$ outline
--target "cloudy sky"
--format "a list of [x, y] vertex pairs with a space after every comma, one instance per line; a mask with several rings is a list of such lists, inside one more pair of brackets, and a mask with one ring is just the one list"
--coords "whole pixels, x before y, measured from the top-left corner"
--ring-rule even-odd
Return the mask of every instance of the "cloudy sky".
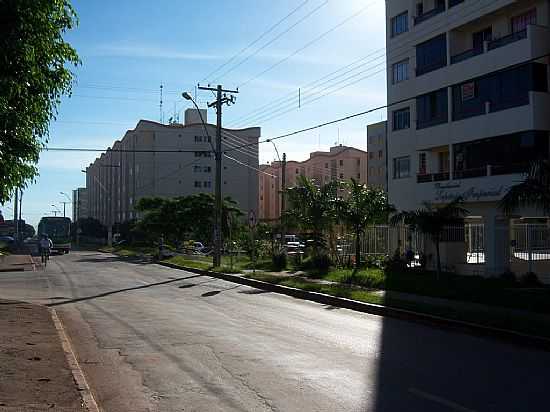
[[[236, 104], [224, 110], [224, 124], [229, 127], [261, 126], [264, 139], [385, 104], [385, 37], [384, 0], [156, 0], [72, 0], [80, 21], [79, 27], [65, 36], [81, 55], [82, 65], [75, 70], [76, 82], [72, 97], [64, 99], [56, 121], [52, 122], [49, 146], [57, 147], [105, 148], [141, 119], [159, 120], [159, 85], [164, 85], [164, 115], [166, 120], [176, 111], [180, 113], [190, 105], [180, 97], [183, 90], [193, 92], [197, 83], [220, 83], [227, 88], [240, 88]], [[85, 174], [81, 172], [97, 155], [90, 153], [44, 152], [39, 163], [40, 177], [23, 194], [23, 216], [29, 223], [36, 224], [41, 216], [49, 213], [64, 200], [60, 192], [71, 194], [72, 189], [85, 185]], [[337, 142], [366, 149], [366, 125], [385, 118], [385, 111], [379, 111], [366, 116], [278, 141], [279, 152], [286, 152], [290, 160], [303, 160], [314, 150], [326, 150]], [[260, 162], [273, 161], [275, 154], [272, 146], [265, 144], [260, 147]], [[199, 92], [198, 99], [203, 107], [213, 96]], [[301, 88], [302, 106], [298, 108], [298, 88]], [[11, 203], [1, 209], [9, 216]], [[215, 119], [215, 112], [208, 112], [209, 120]]]

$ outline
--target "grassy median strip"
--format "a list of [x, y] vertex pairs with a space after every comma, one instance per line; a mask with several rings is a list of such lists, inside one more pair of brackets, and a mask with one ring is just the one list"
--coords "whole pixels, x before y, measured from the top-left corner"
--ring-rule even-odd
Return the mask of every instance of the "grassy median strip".
[[[539, 315], [519, 314], [512, 311], [504, 312], [500, 310], [487, 309], [487, 310], [463, 308], [459, 309], [449, 306], [436, 305], [394, 298], [387, 295], [383, 296], [376, 290], [372, 290], [340, 284], [321, 284], [302, 277], [273, 275], [268, 273], [246, 274], [247, 277], [266, 282], [350, 299], [368, 303], [378, 304], [451, 319], [479, 324], [487, 326], [512, 330], [517, 332], [550, 338], [550, 317], [544, 317]], [[331, 277], [337, 277], [334, 273]]]

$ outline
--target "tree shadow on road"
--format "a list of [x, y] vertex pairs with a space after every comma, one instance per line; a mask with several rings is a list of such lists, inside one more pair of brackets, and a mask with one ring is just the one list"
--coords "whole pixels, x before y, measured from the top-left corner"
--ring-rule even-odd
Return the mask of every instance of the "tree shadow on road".
[[59, 306], [74, 303], [100, 298], [116, 294], [143, 289], [169, 284], [176, 282], [200, 277], [205, 277], [202, 275], [194, 275], [190, 276], [163, 281], [149, 284], [120, 289], [106, 292], [94, 295], [84, 297], [80, 297], [67, 300], [60, 302], [50, 303], [45, 306], [52, 307]]

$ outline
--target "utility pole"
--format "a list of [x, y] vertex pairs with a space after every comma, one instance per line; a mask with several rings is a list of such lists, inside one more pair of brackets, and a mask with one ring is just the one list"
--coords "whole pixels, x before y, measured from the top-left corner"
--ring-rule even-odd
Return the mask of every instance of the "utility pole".
[[15, 189], [14, 205], [13, 209], [14, 211], [14, 232], [15, 236], [14, 236], [17, 240], [18, 236], [18, 205], [19, 199], [18, 201], [19, 193], [19, 189]]
[[[216, 92], [216, 101], [209, 103], [207, 107], [215, 107], [217, 114], [216, 134], [215, 155], [216, 166], [215, 183], [215, 214], [214, 237], [214, 249], [213, 264], [215, 268], [221, 266], [222, 232], [222, 159], [223, 155], [222, 150], [222, 108], [223, 104], [234, 104], [235, 98], [231, 93], [239, 93], [238, 90], [225, 90], [220, 84], [215, 88], [198, 86], [198, 90], [206, 90]], [[231, 94], [227, 97], [227, 93]]]
[[286, 192], [285, 194], [286, 184], [286, 164], [287, 162], [286, 157], [286, 153], [283, 153], [282, 163], [281, 184], [281, 240], [281, 244], [284, 248], [286, 232], [285, 228], [285, 198]]
[[18, 233], [19, 237], [18, 241], [22, 241], [23, 239], [24, 225], [23, 227], [20, 223], [22, 220], [22, 206], [23, 192], [21, 188], [20, 190], [19, 203], [19, 218], [17, 223], [18, 227]]
[[63, 217], [66, 217], [66, 204], [71, 202], [63, 201], [61, 202], [59, 202], [63, 204]]

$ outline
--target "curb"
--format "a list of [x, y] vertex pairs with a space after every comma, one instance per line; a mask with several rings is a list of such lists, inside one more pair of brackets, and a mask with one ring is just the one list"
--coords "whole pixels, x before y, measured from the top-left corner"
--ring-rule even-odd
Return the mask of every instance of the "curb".
[[100, 410], [88, 384], [84, 374], [77, 360], [71, 344], [60, 319], [59, 318], [55, 309], [50, 309], [51, 316], [61, 341], [63, 349], [77, 387], [82, 399], [83, 404], [89, 412], [99, 412]]
[[260, 289], [322, 304], [329, 305], [380, 316], [384, 316], [462, 331], [477, 335], [501, 339], [518, 344], [531, 346], [550, 351], [550, 339], [539, 336], [531, 335], [506, 329], [487, 326], [475, 323], [451, 319], [433, 315], [387, 306], [364, 302], [338, 297], [317, 292], [312, 292], [294, 288], [261, 281], [240, 276], [180, 266], [165, 262], [156, 262], [160, 265], [171, 268], [212, 277]]

